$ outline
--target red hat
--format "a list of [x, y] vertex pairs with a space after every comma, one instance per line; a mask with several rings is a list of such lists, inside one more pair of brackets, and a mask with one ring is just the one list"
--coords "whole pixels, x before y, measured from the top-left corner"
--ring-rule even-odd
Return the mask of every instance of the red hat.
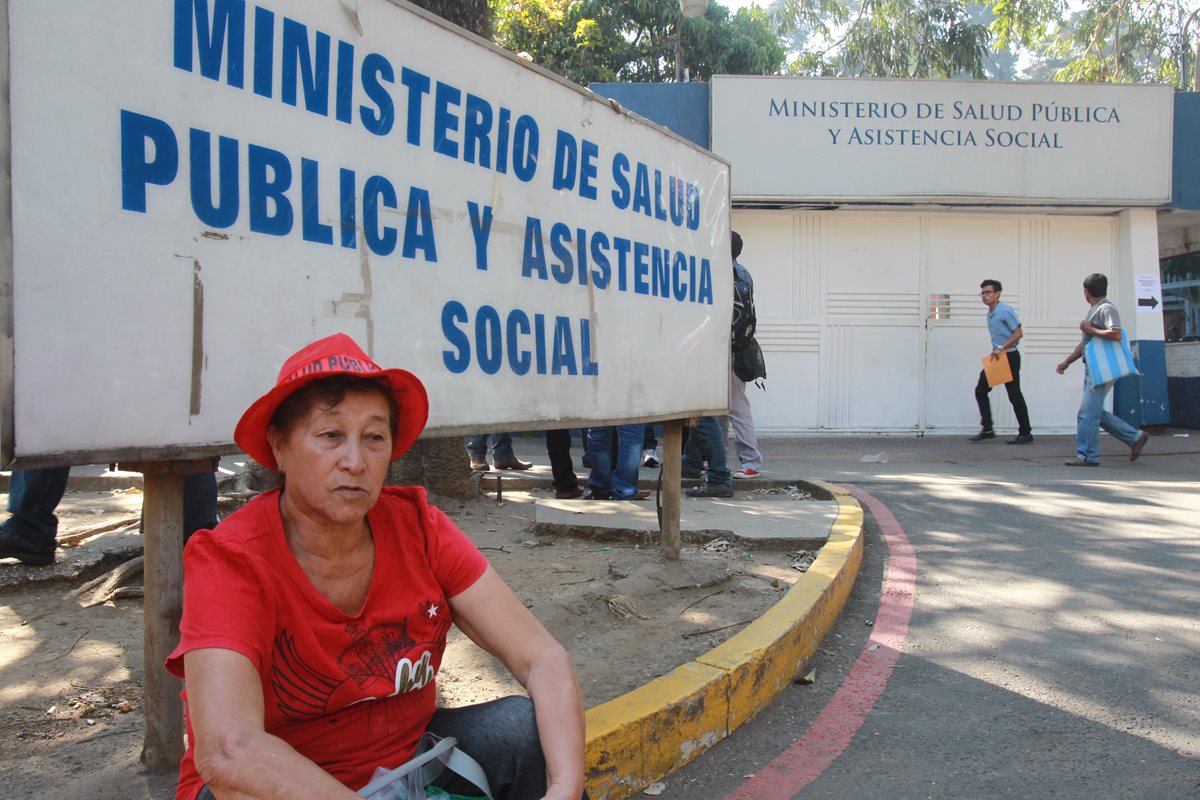
[[428, 418], [428, 402], [426, 390], [418, 378], [403, 369], [380, 369], [350, 337], [342, 333], [337, 333], [308, 345], [292, 356], [282, 366], [275, 387], [253, 403], [242, 416], [235, 429], [234, 440], [241, 449], [261, 464], [275, 471], [277, 464], [267, 438], [268, 426], [278, 406], [290, 395], [312, 381], [337, 375], [348, 375], [386, 380], [399, 409], [391, 458], [396, 459], [410, 448], [424, 428]]

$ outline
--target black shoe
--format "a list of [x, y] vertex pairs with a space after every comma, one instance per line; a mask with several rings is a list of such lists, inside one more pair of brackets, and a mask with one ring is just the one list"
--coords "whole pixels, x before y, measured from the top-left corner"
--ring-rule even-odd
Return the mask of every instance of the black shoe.
[[592, 490], [583, 495], [582, 499], [587, 500], [611, 500], [613, 496], [609, 493], [603, 493]]
[[55, 560], [55, 548], [53, 544], [49, 549], [33, 547], [22, 539], [9, 533], [0, 532], [0, 558], [14, 558], [27, 566], [48, 566], [53, 564]]
[[1149, 438], [1147, 433], [1143, 431], [1135, 442], [1131, 445], [1130, 458], [1131, 461], [1135, 461], [1139, 457]]
[[994, 431], [990, 430], [982, 430], [977, 434], [967, 439], [973, 443], [996, 438]]
[[571, 489], [555, 489], [555, 499], [566, 500], [578, 498], [583, 495], [583, 490], [577, 486]]
[[733, 491], [731, 487], [727, 486], [717, 486], [707, 483], [700, 486], [686, 490], [685, 494], [690, 497], [699, 498], [728, 498], [733, 497]]
[[1014, 445], [1030, 444], [1034, 442], [1034, 437], [1030, 434], [1019, 434], [1019, 435], [1006, 441], [1007, 444]]

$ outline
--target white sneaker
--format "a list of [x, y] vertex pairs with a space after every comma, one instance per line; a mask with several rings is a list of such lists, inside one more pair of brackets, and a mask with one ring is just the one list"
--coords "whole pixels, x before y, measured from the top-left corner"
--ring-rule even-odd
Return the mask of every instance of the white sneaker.
[[642, 465], [651, 468], [658, 467], [660, 463], [656, 455], [656, 449], [645, 449], [643, 452], [643, 460]]
[[759, 471], [751, 468], [743, 468], [733, 473], [733, 478], [743, 479], [758, 478], [761, 474]]

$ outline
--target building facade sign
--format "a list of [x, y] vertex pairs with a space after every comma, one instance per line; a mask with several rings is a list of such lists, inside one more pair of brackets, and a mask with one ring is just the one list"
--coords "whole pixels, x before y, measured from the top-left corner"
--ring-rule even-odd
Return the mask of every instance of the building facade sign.
[[1050, 84], [979, 81], [933, 81], [715, 76], [711, 82], [712, 150], [733, 163], [732, 190], [735, 201], [900, 202], [971, 204], [1153, 206], [1170, 201], [1173, 88], [1163, 85]]

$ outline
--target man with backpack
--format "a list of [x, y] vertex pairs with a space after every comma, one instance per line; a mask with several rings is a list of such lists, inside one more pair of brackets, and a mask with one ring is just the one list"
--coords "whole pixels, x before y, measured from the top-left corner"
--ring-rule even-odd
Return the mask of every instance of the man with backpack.
[[734, 309], [731, 335], [732, 365], [729, 424], [732, 426], [739, 469], [732, 474], [736, 480], [759, 477], [763, 461], [758, 446], [750, 402], [746, 394], [746, 382], [765, 377], [765, 367], [762, 363], [759, 346], [754, 339], [756, 328], [756, 316], [753, 299], [753, 280], [748, 270], [738, 262], [743, 243], [739, 234], [735, 230], [731, 235], [734, 281]]
[[[738, 232], [731, 232], [731, 250], [733, 258], [734, 298], [731, 332], [732, 367], [730, 405], [730, 417], [702, 417], [690, 433], [685, 447], [682, 477], [687, 478], [700, 478], [705, 461], [708, 465], [704, 484], [686, 491], [687, 496], [699, 498], [724, 498], [733, 496], [731, 478], [752, 478], [758, 476], [763, 461], [758, 450], [749, 401], [745, 394], [745, 381], [765, 377], [765, 369], [754, 338], [756, 319], [753, 302], [753, 282], [748, 271], [736, 261], [742, 249], [742, 240]], [[731, 476], [726, 454], [727, 420], [732, 420], [740, 469]], [[759, 353], [754, 359], [742, 359], [743, 363], [750, 360], [758, 366], [740, 375], [739, 357], [750, 352]]]

